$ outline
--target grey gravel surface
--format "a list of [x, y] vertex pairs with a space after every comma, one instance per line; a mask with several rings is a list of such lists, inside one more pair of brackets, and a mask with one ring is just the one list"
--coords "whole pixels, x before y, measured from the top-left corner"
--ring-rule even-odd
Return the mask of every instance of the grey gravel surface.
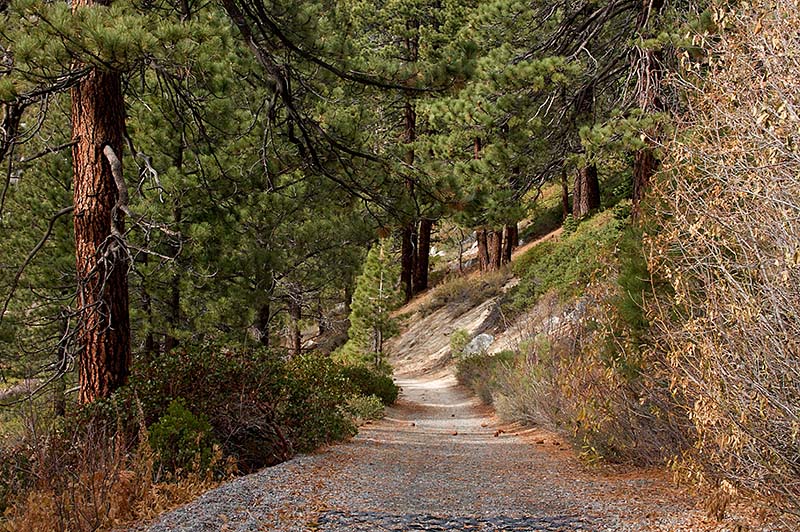
[[458, 386], [451, 373], [444, 369], [437, 374], [399, 380], [404, 391], [398, 404], [388, 410], [386, 419], [363, 428], [354, 440], [230, 482], [163, 516], [147, 530], [153, 532], [176, 531], [245, 531], [278, 530], [294, 531], [401, 530], [562, 531], [691, 531], [698, 517], [692, 502], [657, 474], [632, 473], [611, 475], [585, 471], [575, 459], [572, 450], [555, 436], [542, 431], [517, 429], [502, 425], [462, 387]]

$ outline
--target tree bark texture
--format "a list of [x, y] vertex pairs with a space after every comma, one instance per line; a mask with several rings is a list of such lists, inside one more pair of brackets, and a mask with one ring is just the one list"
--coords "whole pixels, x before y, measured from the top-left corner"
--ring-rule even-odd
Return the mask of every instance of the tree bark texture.
[[259, 343], [264, 347], [269, 347], [269, 343], [270, 330], [269, 326], [270, 318], [270, 311], [271, 311], [269, 302], [262, 304], [258, 312], [256, 325], [259, 335]]
[[[119, 74], [94, 69], [71, 91], [72, 113], [74, 224], [78, 293], [77, 302], [80, 314], [77, 337], [80, 348], [79, 377], [79, 401], [84, 404], [108, 396], [127, 381], [131, 361], [127, 251], [119, 238], [112, 236], [112, 222], [120, 231], [123, 213], [116, 212], [117, 220], [112, 220], [112, 214], [119, 195], [111, 168], [102, 151], [109, 145], [116, 154], [122, 154], [124, 122], [124, 105]], [[92, 0], [73, 0], [73, 7], [93, 4]]]
[[577, 219], [585, 216], [592, 210], [600, 207], [600, 191], [596, 165], [588, 165], [581, 168], [576, 178], [573, 193], [573, 217]]
[[433, 223], [430, 219], [424, 218], [420, 220], [418, 236], [415, 270], [414, 283], [413, 289], [415, 295], [429, 288], [428, 287], [430, 245]]
[[[174, 335], [174, 331], [178, 328], [180, 321], [180, 309], [181, 293], [180, 289], [181, 273], [181, 268], [177, 268], [170, 281], [170, 291], [168, 309], [166, 317], [170, 330], [166, 333], [164, 341], [164, 352], [167, 353], [171, 351], [179, 345], [179, 341]], [[173, 212], [173, 216], [176, 228], [180, 229], [182, 218], [182, 209], [176, 206]], [[180, 243], [170, 245], [170, 254], [176, 258], [176, 263], [179, 262]], [[182, 164], [182, 154], [177, 161], [177, 167], [180, 168]]]
[[499, 230], [491, 230], [487, 232], [487, 241], [489, 257], [489, 269], [494, 271], [500, 269], [502, 261], [503, 243], [503, 229]]
[[[414, 279], [416, 268], [416, 251], [417, 247], [415, 221], [411, 220], [405, 225], [401, 238], [401, 284], [403, 288], [406, 302], [410, 301], [414, 294]], [[415, 141], [416, 135], [416, 113], [412, 102], [409, 98], [404, 105], [404, 131], [403, 138], [405, 143], [409, 144]], [[415, 154], [413, 148], [409, 147], [406, 151], [405, 162], [410, 166], [414, 164]], [[414, 193], [414, 180], [407, 179], [405, 184], [409, 194], [413, 199]]]
[[477, 249], [478, 255], [478, 260], [480, 271], [488, 271], [490, 267], [489, 252], [487, 238], [487, 230], [483, 228], [476, 230]]
[[[664, 107], [661, 97], [661, 83], [663, 78], [662, 57], [662, 51], [643, 48], [638, 48], [635, 55], [636, 69], [638, 74], [637, 87], [637, 98], [639, 108], [645, 113], [653, 113], [662, 111]], [[660, 164], [654, 153], [654, 144], [651, 133], [647, 133], [646, 146], [635, 153], [633, 173], [633, 217], [638, 218], [640, 211], [640, 205]], [[663, 0], [642, 0], [637, 26], [642, 37], [647, 38], [652, 32], [648, 31], [652, 18], [663, 6]]]
[[518, 225], [515, 223], [506, 225], [504, 229], [502, 263], [508, 265], [511, 261], [513, 250], [517, 247], [519, 242]]
[[403, 230], [401, 238], [401, 284], [404, 291], [405, 301], [408, 302], [413, 296], [413, 276], [415, 264], [415, 242], [413, 226], [407, 225]]
[[638, 218], [642, 201], [658, 168], [659, 162], [655, 156], [654, 151], [652, 147], [647, 147], [637, 151], [634, 155], [633, 184], [633, 194], [632, 198], [634, 218]]

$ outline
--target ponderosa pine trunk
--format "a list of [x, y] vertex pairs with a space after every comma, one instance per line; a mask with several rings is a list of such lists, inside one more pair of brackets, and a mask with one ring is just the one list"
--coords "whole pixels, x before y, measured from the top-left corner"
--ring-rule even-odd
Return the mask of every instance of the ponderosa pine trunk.
[[420, 220], [419, 228], [415, 269], [414, 284], [413, 290], [416, 295], [428, 288], [429, 267], [430, 245], [433, 223], [430, 219], [424, 218]]
[[637, 151], [634, 155], [633, 182], [633, 191], [632, 198], [634, 218], [638, 218], [640, 212], [641, 204], [646, 192], [649, 188], [653, 177], [658, 169], [659, 162], [651, 145]]
[[570, 213], [569, 196], [568, 181], [566, 168], [562, 168], [561, 179], [562, 193], [561, 197], [562, 211], [562, 219], [566, 219], [566, 218]]
[[413, 296], [413, 275], [415, 268], [415, 233], [412, 225], [407, 225], [402, 229], [401, 242], [401, 284], [404, 294], [406, 302], [410, 301]]
[[[174, 332], [179, 327], [181, 312], [180, 308], [181, 296], [180, 284], [182, 271], [180, 267], [177, 267], [170, 280], [169, 287], [169, 292], [168, 309], [166, 315], [166, 319], [170, 329], [165, 335], [164, 344], [164, 352], [167, 353], [176, 348], [179, 344], [178, 338], [174, 336]], [[179, 236], [182, 219], [182, 209], [177, 205], [173, 210], [173, 218]], [[178, 242], [169, 246], [169, 252], [171, 256], [175, 257], [176, 265], [179, 261], [178, 255], [182, 244]], [[182, 157], [183, 149], [178, 152], [175, 162], [177, 168], [182, 168], [183, 156]]]
[[598, 176], [596, 166], [592, 164], [582, 167], [576, 177], [573, 193], [573, 217], [577, 219], [584, 217], [592, 210], [600, 207], [600, 193]]
[[271, 316], [271, 310], [269, 302], [266, 302], [259, 308], [256, 322], [256, 326], [259, 334], [258, 339], [260, 344], [264, 347], [269, 347], [270, 343], [270, 329], [269, 325]]
[[[131, 359], [127, 252], [121, 239], [112, 236], [112, 222], [121, 231], [123, 214], [119, 210], [114, 221], [111, 216], [119, 196], [111, 166], [103, 151], [108, 145], [121, 160], [123, 147], [124, 109], [120, 74], [93, 68], [80, 83], [71, 89], [74, 225], [76, 255], [77, 301], [79, 312], [77, 338], [80, 349], [79, 370], [79, 401], [85, 404], [108, 396], [127, 381]], [[85, 0], [72, 0], [73, 9], [83, 6], [109, 4]]]
[[[410, 301], [414, 294], [414, 277], [416, 269], [417, 247], [416, 221], [411, 220], [406, 223], [401, 236], [401, 284], [403, 288], [406, 302]], [[404, 107], [404, 142], [409, 144], [415, 141], [416, 135], [416, 115], [414, 107], [409, 96]], [[405, 161], [409, 166], [413, 165], [415, 157], [414, 149], [410, 148], [406, 150]], [[414, 181], [409, 179], [405, 183], [409, 194], [412, 198], [414, 194]]]
[[[406, 302], [410, 301], [416, 291], [414, 285], [417, 268], [417, 242], [416, 219], [407, 220], [401, 236], [401, 283], [404, 293]], [[408, 145], [403, 161], [410, 167], [414, 166], [415, 154], [412, 144], [416, 139], [416, 111], [412, 92], [408, 91], [405, 98], [403, 117], [404, 119], [403, 142]], [[419, 50], [419, 42], [418, 38], [419, 22], [412, 19], [406, 22], [407, 35], [405, 39], [406, 59], [409, 63], [417, 62]], [[410, 198], [414, 197], [414, 183], [412, 179], [407, 179], [405, 184]]]
[[513, 251], [518, 245], [519, 239], [517, 223], [506, 225], [504, 229], [502, 264], [510, 264], [513, 252]]
[[487, 233], [487, 243], [489, 258], [489, 270], [499, 270], [502, 262], [503, 242], [503, 229], [499, 230], [489, 230]]

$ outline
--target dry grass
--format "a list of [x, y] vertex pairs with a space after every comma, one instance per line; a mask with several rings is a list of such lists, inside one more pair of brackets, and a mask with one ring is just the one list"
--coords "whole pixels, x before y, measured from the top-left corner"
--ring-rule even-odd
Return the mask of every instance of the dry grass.
[[[110, 530], [154, 518], [161, 513], [195, 498], [218, 484], [209, 472], [190, 471], [173, 478], [159, 479], [159, 473], [155, 468], [156, 458], [147, 441], [146, 429], [142, 426], [137, 445], [131, 450], [125, 435], [118, 427], [110, 430], [99, 423], [88, 423], [75, 429], [67, 436], [62, 428], [54, 426], [43, 436], [41, 430], [31, 430], [27, 437], [31, 455], [30, 469], [25, 476], [31, 481], [20, 485], [15, 497], [0, 523], [0, 529], [10, 532], [81, 532]], [[221, 451], [214, 458], [221, 461]]]
[[477, 306], [485, 301], [503, 293], [503, 289], [512, 275], [506, 267], [498, 271], [486, 272], [479, 276], [455, 276], [432, 289], [429, 296], [418, 306], [417, 310], [422, 317], [427, 316], [446, 306], [453, 315], [462, 313]]

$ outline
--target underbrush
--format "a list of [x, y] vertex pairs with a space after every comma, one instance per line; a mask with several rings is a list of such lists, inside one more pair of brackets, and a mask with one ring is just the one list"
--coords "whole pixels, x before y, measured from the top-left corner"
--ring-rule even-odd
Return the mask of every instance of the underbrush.
[[535, 305], [539, 297], [548, 292], [553, 291], [563, 298], [577, 295], [584, 291], [593, 274], [598, 270], [601, 264], [601, 257], [609, 253], [620, 236], [625, 223], [617, 219], [614, 211], [609, 210], [580, 223], [574, 232], [562, 235], [559, 239], [555, 239], [544, 242], [532, 248], [514, 262], [512, 270], [520, 280], [519, 284], [510, 292], [510, 298], [505, 310], [510, 314], [519, 314]]
[[435, 287], [432, 291], [428, 300], [420, 307], [419, 311], [422, 316], [427, 316], [440, 309], [447, 307], [451, 314], [455, 315], [469, 310], [482, 303], [503, 293], [503, 288], [511, 277], [511, 273], [506, 269], [493, 272], [487, 272], [476, 278], [471, 278], [467, 276], [456, 276]]
[[231, 349], [206, 344], [137, 360], [130, 382], [112, 397], [81, 408], [70, 408], [63, 418], [48, 414], [49, 403], [33, 398], [23, 419], [25, 428], [0, 443], [0, 507], [6, 511], [0, 529], [12, 531], [72, 531], [105, 530], [154, 517], [162, 511], [193, 498], [228, 477], [284, 461], [295, 454], [353, 436], [357, 424], [382, 416], [384, 405], [393, 403], [398, 391], [391, 378], [367, 368], [346, 367], [320, 355], [308, 354], [285, 361], [279, 351]]

